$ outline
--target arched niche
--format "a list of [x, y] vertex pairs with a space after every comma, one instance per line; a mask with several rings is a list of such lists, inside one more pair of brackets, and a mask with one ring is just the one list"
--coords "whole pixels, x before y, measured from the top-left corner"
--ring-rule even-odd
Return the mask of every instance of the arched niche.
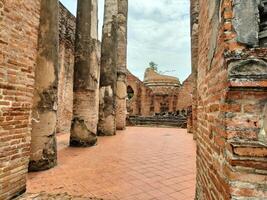
[[127, 94], [128, 100], [131, 100], [134, 96], [135, 94], [133, 89], [129, 84], [127, 87]]

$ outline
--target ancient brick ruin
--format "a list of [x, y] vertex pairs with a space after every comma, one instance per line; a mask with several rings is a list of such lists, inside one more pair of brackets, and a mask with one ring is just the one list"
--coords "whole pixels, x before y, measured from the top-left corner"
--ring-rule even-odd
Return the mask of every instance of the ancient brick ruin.
[[58, 93], [58, 102], [57, 119], [58, 117], [57, 132], [59, 133], [70, 132], [72, 116], [73, 108], [73, 90], [74, 58], [74, 48], [75, 38], [76, 20], [74, 16], [60, 3], [59, 10], [60, 14], [59, 15], [59, 58]]
[[193, 84], [192, 75], [189, 76], [187, 80], [186, 79], [182, 85], [177, 78], [160, 74], [148, 67], [145, 73], [143, 82], [136, 77], [128, 71], [127, 78], [127, 84], [128, 100], [127, 102], [128, 118], [129, 125], [164, 125], [171, 126], [187, 128], [187, 123], [188, 111], [192, 105], [192, 100]]
[[106, 0], [106, 9], [102, 43], [100, 44], [97, 31], [98, 22], [97, 17], [98, 7], [97, 0], [78, 0], [77, 19], [56, 0], [0, 0], [0, 174], [0, 200], [12, 199], [26, 192], [26, 176], [29, 171], [39, 171], [54, 167], [57, 163], [56, 132], [70, 132], [70, 146], [88, 147], [97, 144], [97, 135], [115, 135], [117, 129], [124, 129], [126, 122], [126, 107], [130, 116], [147, 117], [168, 113], [175, 118], [176, 111], [187, 113], [188, 131], [195, 135], [197, 146], [197, 169], [196, 200], [262, 200], [267, 198], [267, 75], [266, 22], [267, 4], [265, 0], [191, 0], [192, 73], [182, 85], [177, 78], [160, 75], [148, 68], [143, 82], [127, 71], [126, 58], [128, 0]]
[[[266, 124], [267, 82], [266, 49], [264, 43], [264, 33], [263, 28], [266, 5], [265, 1], [210, 0], [193, 1], [194, 12], [198, 7], [198, 37], [197, 92], [197, 122], [196, 126], [197, 148], [197, 184], [196, 199], [266, 199], [267, 195], [266, 189], [267, 161]], [[194, 24], [197, 20], [193, 20]]]
[[1, 79], [0, 83], [1, 87], [1, 127], [0, 140], [1, 144], [0, 151], [1, 156], [0, 159], [0, 199], [10, 199], [14, 196], [19, 195], [26, 191], [26, 176], [28, 169], [29, 158], [30, 154], [32, 122], [31, 117], [31, 111], [33, 103], [36, 63], [38, 40], [38, 32], [40, 13], [40, 1], [31, 0], [28, 5], [25, 1], [5, 1], [1, 0], [0, 3], [1, 14], [0, 19], [0, 46]]

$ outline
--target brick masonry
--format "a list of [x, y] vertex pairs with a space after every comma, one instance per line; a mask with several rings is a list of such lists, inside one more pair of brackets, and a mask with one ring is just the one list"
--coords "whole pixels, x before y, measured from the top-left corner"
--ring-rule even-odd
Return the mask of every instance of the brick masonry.
[[[163, 125], [172, 126], [173, 123], [177, 123], [174, 126], [182, 127], [184, 128], [188, 123], [188, 131], [193, 133], [192, 111], [193, 97], [194, 83], [195, 85], [193, 73], [181, 84], [177, 78], [169, 76], [162, 75], [148, 68], [145, 73], [144, 83], [140, 80], [130, 72], [128, 70], [127, 77], [127, 86], [128, 98], [127, 103], [128, 119], [129, 125], [139, 124], [140, 123], [151, 124], [151, 120], [155, 123], [159, 125]], [[185, 120], [187, 116], [188, 120]]]
[[[193, 1], [191, 9], [193, 18], [192, 25], [199, 30], [194, 32], [193, 44], [194, 54], [198, 60], [193, 62], [198, 69], [193, 68], [197, 75], [197, 94], [193, 89], [197, 110], [192, 112], [197, 114], [197, 123], [193, 120], [193, 128], [197, 137], [197, 171], [196, 200], [243, 200], [247, 199], [256, 200], [266, 199], [267, 155], [267, 122], [266, 118], [267, 106], [267, 64], [265, 59], [267, 55], [267, 50], [258, 46], [263, 43], [258, 41], [257, 34], [251, 33], [253, 37], [246, 37], [242, 35], [246, 29], [247, 23], [251, 23], [253, 29], [259, 31], [254, 15], [258, 10], [258, 5], [249, 1], [225, 0], [218, 1], [210, 0], [199, 0], [199, 15], [197, 1]], [[31, 111], [33, 103], [33, 97], [37, 49], [38, 33], [40, 10], [40, 0], [17, 1], [13, 0], [0, 0], [0, 123], [0, 199], [9, 199], [24, 192], [26, 188], [26, 177], [30, 153], [31, 125]], [[69, 94], [72, 80], [64, 82], [65, 74], [70, 75], [73, 59], [71, 43], [73, 39], [68, 33], [68, 29], [72, 35], [73, 18], [63, 9], [60, 13], [70, 17], [61, 28], [61, 62], [59, 77], [59, 87], [69, 89], [59, 93], [60, 101], [66, 101], [66, 104], [59, 104], [60, 115], [63, 126], [57, 130], [68, 132], [69, 115], [65, 115], [66, 108], [72, 104], [65, 99]], [[157, 99], [152, 95], [155, 91], [132, 75], [127, 75], [128, 85], [131, 86], [137, 96], [132, 98], [133, 108], [131, 112], [144, 115], [151, 115], [161, 109], [156, 104]], [[190, 83], [186, 81], [178, 93], [178, 97], [190, 89]], [[92, 98], [92, 103], [98, 111], [98, 93], [96, 92]], [[97, 63], [97, 57], [95, 52], [93, 61]], [[176, 108], [187, 106], [176, 104]], [[174, 105], [167, 101], [171, 106], [174, 111]], [[97, 130], [94, 122], [93, 129]], [[92, 26], [96, 26], [96, 19]], [[92, 119], [97, 121], [97, 116]], [[197, 37], [202, 38], [198, 42]], [[256, 15], [257, 20], [260, 15]]]
[[[219, 1], [207, 0], [199, 0], [199, 38], [201, 38], [198, 44], [198, 74], [197, 87], [198, 91], [197, 126], [197, 184], [196, 199], [200, 200], [221, 199], [226, 200], [230, 199], [234, 200], [241, 199], [266, 199], [267, 195], [266, 190], [267, 186], [266, 182], [267, 166], [266, 154], [267, 150], [266, 139], [266, 131], [264, 125], [265, 118], [264, 117], [264, 108], [267, 103], [267, 88], [266, 79], [267, 71], [265, 59], [266, 55], [266, 48], [251, 48], [246, 44], [242, 44], [238, 42], [238, 30], [234, 28], [233, 22], [240, 19], [239, 24], [249, 21], [251, 13], [255, 14], [255, 12], [247, 12], [250, 7], [246, 6], [242, 9], [238, 11], [235, 7], [241, 3], [245, 3], [248, 1], [241, 1], [223, 0]], [[245, 16], [237, 12], [246, 11]], [[238, 15], [244, 18], [238, 19]]]
[[193, 92], [194, 82], [194, 78], [192, 73], [183, 83], [180, 89], [179, 90], [177, 99], [176, 110], [187, 110], [188, 108], [188, 107], [192, 106]]
[[70, 131], [72, 117], [73, 107], [73, 84], [74, 62], [74, 47], [76, 22], [76, 18], [60, 3], [59, 26], [59, 38], [60, 42], [59, 51], [59, 73], [58, 96], [58, 114], [57, 112], [58, 117], [57, 132], [65, 133], [69, 133]]
[[127, 87], [128, 92], [133, 92], [133, 95], [130, 99], [128, 96], [127, 105], [128, 115], [135, 116], [151, 116], [154, 114], [153, 110], [153, 106], [152, 91], [150, 88], [146, 87], [144, 83], [135, 76], [128, 71], [127, 74]]
[[28, 170], [28, 166], [30, 150], [31, 120], [31, 111], [33, 100], [34, 78], [34, 71], [36, 63], [37, 48], [38, 30], [39, 24], [40, 0], [29, 0], [25, 1], [9, 0], [1, 0], [0, 3], [0, 114], [0, 168], [0, 199], [9, 199], [25, 191], [26, 189], [26, 175]]
[[199, 0], [191, 0], [190, 3], [190, 11], [191, 31], [191, 64], [192, 72], [191, 76], [193, 76], [193, 82], [194, 80], [193, 89], [192, 105], [191, 112], [188, 118], [189, 124], [191, 123], [191, 126], [188, 126], [188, 131], [194, 133], [194, 135], [195, 135], [197, 128], [197, 100], [198, 96], [197, 89], [197, 84], [198, 64], [198, 32], [199, 26], [198, 26], [199, 6]]
[[182, 86], [177, 78], [168, 76], [160, 75], [155, 72], [150, 72], [146, 71], [144, 83], [128, 71], [127, 78], [128, 90], [129, 86], [133, 91], [133, 95], [132, 99], [128, 99], [128, 111], [130, 115], [149, 116], [161, 113], [168, 112], [174, 112], [181, 110], [187, 110], [192, 104], [192, 97], [193, 83], [191, 74], [182, 84]]
[[127, 93], [126, 73], [127, 69], [127, 38], [128, 16], [128, 0], [118, 0], [118, 11], [117, 20], [118, 24], [117, 35], [118, 38], [117, 43], [117, 75], [116, 96], [116, 129], [119, 130], [124, 130], [126, 127], [126, 117], [127, 111], [126, 107]]

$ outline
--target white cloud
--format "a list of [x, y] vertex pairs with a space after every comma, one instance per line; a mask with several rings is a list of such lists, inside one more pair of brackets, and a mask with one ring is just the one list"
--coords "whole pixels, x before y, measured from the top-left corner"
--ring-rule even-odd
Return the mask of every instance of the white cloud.
[[[190, 2], [187, 0], [129, 0], [128, 45], [128, 67], [132, 73], [136, 75], [141, 79], [143, 78], [144, 71], [150, 61], [153, 61], [159, 64], [159, 69], [162, 71], [171, 71], [165, 74], [173, 75], [179, 77], [181, 81], [185, 80], [190, 73], [191, 69], [190, 46], [190, 27], [189, 6]], [[103, 18], [104, 0], [99, 0], [99, 32], [101, 36], [101, 31]], [[61, 0], [74, 14], [76, 9], [75, 5], [77, 0]]]

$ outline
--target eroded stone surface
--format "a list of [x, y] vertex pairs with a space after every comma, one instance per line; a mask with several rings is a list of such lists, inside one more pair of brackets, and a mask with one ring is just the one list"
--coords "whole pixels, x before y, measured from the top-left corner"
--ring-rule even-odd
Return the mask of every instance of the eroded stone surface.
[[116, 127], [118, 130], [122, 130], [126, 128], [126, 115], [127, 111], [126, 109], [127, 87], [126, 79], [127, 59], [127, 36], [128, 4], [128, 0], [118, 0], [118, 13], [117, 17], [118, 23], [117, 35], [118, 39], [117, 52], [117, 78], [116, 99]]
[[105, 136], [110, 136], [116, 134], [116, 118], [115, 114], [116, 104], [115, 99], [116, 101], [116, 92], [117, 70], [117, 49], [118, 43], [117, 45], [118, 40], [117, 35], [118, 24], [117, 20], [118, 6], [118, 0], [106, 0], [105, 2], [104, 21], [102, 37], [101, 58], [101, 66], [100, 89], [100, 102], [98, 130], [98, 135]]
[[192, 125], [188, 130], [194, 134], [195, 135], [197, 127], [197, 97], [198, 95], [197, 90], [197, 86], [198, 66], [198, 44], [199, 40], [198, 36], [199, 30], [199, 26], [198, 22], [199, 18], [199, 0], [191, 0], [190, 3], [190, 11], [191, 31], [191, 64], [192, 74], [191, 74], [193, 81], [192, 85], [193, 89], [192, 94], [192, 101], [191, 116], [192, 120], [189, 116], [189, 122], [191, 121]]
[[267, 64], [264, 60], [254, 59], [246, 59], [248, 60], [243, 60], [235, 62], [232, 62], [229, 66], [229, 75], [231, 79], [249, 80], [266, 80], [267, 78]]
[[233, 12], [234, 16], [233, 23], [234, 28], [237, 34], [237, 41], [241, 43], [246, 44], [250, 46], [258, 46], [259, 42], [259, 11], [258, 7], [259, 5], [259, 0], [249, 0], [245, 1], [239, 0], [234, 0], [233, 3]]
[[267, 143], [267, 102], [262, 113], [261, 126], [261, 130], [259, 136], [262, 141], [266, 143]]
[[57, 94], [58, 72], [58, 44], [59, 40], [58, 23], [58, 11], [58, 1], [50, 0], [42, 0], [41, 5], [40, 22], [38, 44], [38, 52], [37, 61], [35, 72], [35, 85], [33, 106], [32, 119], [31, 152], [29, 170], [35, 171], [48, 169], [56, 165], [57, 154], [55, 133], [57, 121]]
[[91, 146], [95, 144], [97, 140], [96, 136], [98, 119], [99, 97], [99, 54], [96, 30], [97, 18], [97, 0], [78, 0], [76, 31], [75, 52], [74, 77], [74, 91], [73, 114], [73, 118], [71, 128], [71, 133], [70, 146]]
[[74, 49], [75, 37], [76, 19], [74, 15], [69, 11], [60, 3], [59, 22], [59, 40], [60, 44], [59, 49], [59, 71], [58, 94], [58, 109], [57, 116], [58, 120], [57, 125], [57, 133], [69, 133], [70, 131], [72, 118], [73, 108], [73, 86], [74, 64]]

